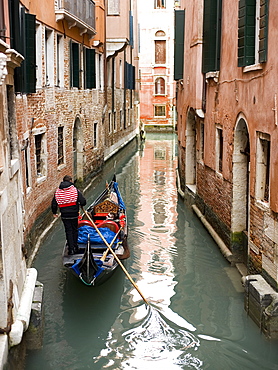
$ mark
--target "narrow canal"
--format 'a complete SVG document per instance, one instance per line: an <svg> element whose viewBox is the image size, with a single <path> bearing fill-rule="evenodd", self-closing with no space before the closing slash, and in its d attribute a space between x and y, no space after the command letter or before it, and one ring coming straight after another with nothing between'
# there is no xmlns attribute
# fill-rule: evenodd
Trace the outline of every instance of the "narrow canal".
<svg viewBox="0 0 278 370"><path fill-rule="evenodd" d="M136 369L141 370L170 369L210 369L214 370L245 369L278 369L277 344L267 340L246 313L243 304L244 297L239 274L224 258L215 243L191 209L186 207L177 195L175 173L177 165L175 134L149 134L144 145L138 148L132 143L106 165L102 175L85 195L89 204L112 177L115 165L118 183L128 211L130 257L125 266L151 305L145 305L140 296L119 268L114 277L100 287L90 288L84 285L62 267L61 256L64 240L64 231L60 221L46 239L34 263L39 273L39 279L44 285L45 331L42 349L28 352L25 365L26 370L68 369L72 370L95 369Z"/></svg>

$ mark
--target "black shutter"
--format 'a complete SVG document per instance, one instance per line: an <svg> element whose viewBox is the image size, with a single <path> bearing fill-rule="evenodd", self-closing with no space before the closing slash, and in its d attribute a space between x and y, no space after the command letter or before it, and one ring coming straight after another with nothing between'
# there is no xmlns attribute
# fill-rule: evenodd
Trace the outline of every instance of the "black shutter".
<svg viewBox="0 0 278 370"><path fill-rule="evenodd" d="M239 6L238 29L238 66L241 67L248 65L251 65L255 63L255 36L256 14L256 0L239 0Z"/></svg>
<svg viewBox="0 0 278 370"><path fill-rule="evenodd" d="M86 76L85 81L85 87L89 89L96 88L96 80L95 61L95 49L85 49L86 51L86 65L85 72Z"/></svg>
<svg viewBox="0 0 278 370"><path fill-rule="evenodd" d="M80 69L79 62L79 44L72 42L71 45L71 87L75 87L79 88L80 87L79 82L79 73Z"/></svg>
<svg viewBox="0 0 278 370"><path fill-rule="evenodd" d="M266 62L267 58L267 54L268 36L268 1L270 0L261 0L260 3L260 22L259 43L259 62Z"/></svg>
<svg viewBox="0 0 278 370"><path fill-rule="evenodd" d="M222 7L222 0L204 0L204 8L203 31L203 61L202 72L205 73L212 71L218 71L220 68L220 58L221 36Z"/></svg>
<svg viewBox="0 0 278 370"><path fill-rule="evenodd" d="M185 10L175 10L175 30L174 51L174 80L184 79L183 78L184 55L184 37L185 15Z"/></svg>
<svg viewBox="0 0 278 370"><path fill-rule="evenodd" d="M36 93L36 38L35 40L36 34L36 16L32 14L25 13L25 56L24 54L25 59L23 64L24 68L25 81L24 92L29 93Z"/></svg>
<svg viewBox="0 0 278 370"><path fill-rule="evenodd" d="M131 65L132 75L132 84L131 89L135 90L135 66Z"/></svg>

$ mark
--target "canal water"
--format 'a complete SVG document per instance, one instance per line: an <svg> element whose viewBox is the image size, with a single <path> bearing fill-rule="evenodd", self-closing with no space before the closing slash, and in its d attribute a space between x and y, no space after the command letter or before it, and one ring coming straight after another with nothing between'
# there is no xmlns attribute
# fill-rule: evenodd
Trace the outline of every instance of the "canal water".
<svg viewBox="0 0 278 370"><path fill-rule="evenodd" d="M147 306L120 268L112 278L100 287L92 288L84 285L62 267L61 255L64 243L64 231L60 220L41 247L34 264L38 271L39 279L44 285L45 330L42 349L28 352L25 364L27 370L137 369L142 370L168 369L255 370L278 368L278 344L266 339L244 310L244 295L239 273L225 260L215 243L192 210L184 205L176 191L176 136L172 134L148 134L145 143L138 146L132 143L106 164L103 173L85 195L89 204L103 188L106 180L110 182L115 168L120 189L128 210L129 240L131 255L124 265L149 303Z"/></svg>

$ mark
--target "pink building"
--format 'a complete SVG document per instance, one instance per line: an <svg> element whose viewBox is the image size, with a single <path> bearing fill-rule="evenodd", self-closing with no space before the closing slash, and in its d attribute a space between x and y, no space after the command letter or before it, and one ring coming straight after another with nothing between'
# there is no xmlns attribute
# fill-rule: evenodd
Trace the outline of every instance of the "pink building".
<svg viewBox="0 0 278 370"><path fill-rule="evenodd" d="M234 264L245 263L247 274L261 274L265 285L264 292L275 292L278 286L278 262L277 258L278 244L278 196L277 189L278 177L277 173L278 153L276 144L278 139L277 92L277 74L278 60L275 48L278 35L276 24L278 13L278 4L271 0L236 1L200 0L194 2L182 0L180 10L176 15L176 34L180 47L176 52L175 64L178 95L177 101L179 150L179 171L182 187L187 197L192 196L195 210L216 235L216 239L227 258ZM269 318L264 323L263 329L270 337L277 337L277 325L273 331L272 323L265 324ZM262 307L260 315L253 314L259 323L264 312Z"/></svg>
<svg viewBox="0 0 278 370"><path fill-rule="evenodd" d="M140 31L139 65L140 73L140 119L146 130L161 129L174 129L175 125L175 91L173 75L174 49L174 16L175 0L160 0L150 1L144 0L138 2L138 19Z"/></svg>

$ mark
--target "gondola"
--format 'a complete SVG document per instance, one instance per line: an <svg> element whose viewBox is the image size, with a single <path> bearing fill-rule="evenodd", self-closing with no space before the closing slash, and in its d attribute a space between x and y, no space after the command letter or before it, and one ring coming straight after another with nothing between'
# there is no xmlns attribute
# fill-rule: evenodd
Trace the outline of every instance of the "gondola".
<svg viewBox="0 0 278 370"><path fill-rule="evenodd" d="M100 285L110 278L118 266L117 258L113 254L115 253L119 260L124 260L128 258L130 254L127 242L128 230L125 205L120 193L115 174L112 180L105 189L79 218L78 223L78 253L71 255L68 254L68 248L66 243L63 252L63 265L66 267L87 286L96 286ZM114 253L111 252L107 245L110 245Z"/></svg>

